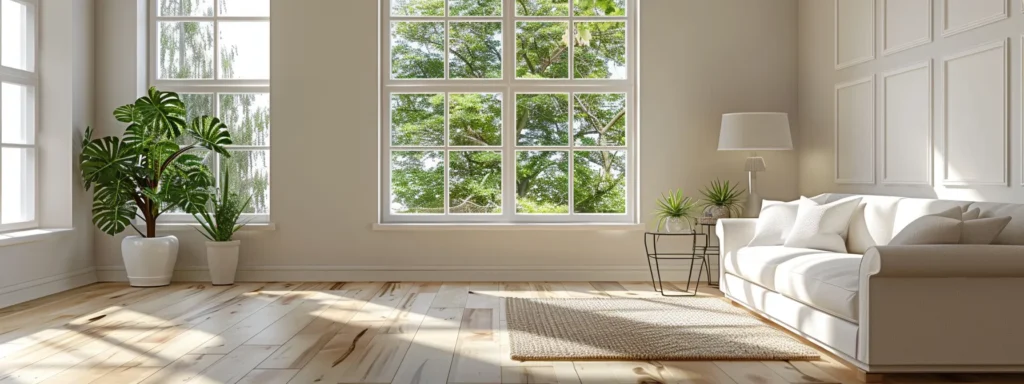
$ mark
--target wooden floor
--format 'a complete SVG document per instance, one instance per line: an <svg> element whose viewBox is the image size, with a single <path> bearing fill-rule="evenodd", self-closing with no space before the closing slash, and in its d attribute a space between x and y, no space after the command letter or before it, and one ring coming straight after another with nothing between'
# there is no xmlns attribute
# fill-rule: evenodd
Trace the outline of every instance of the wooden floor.
<svg viewBox="0 0 1024 384"><path fill-rule="evenodd" d="M178 284L162 288L141 289L113 283L96 284L0 310L0 383L368 383L737 383L741 384L858 383L855 374L831 358L813 362L678 362L654 361L592 362L518 362L510 360L502 297L640 297L654 295L647 283L607 282L573 283L245 283L223 288L200 284ZM901 375L885 377L890 383L1024 383L1024 375ZM713 290L702 294L721 295Z"/></svg>

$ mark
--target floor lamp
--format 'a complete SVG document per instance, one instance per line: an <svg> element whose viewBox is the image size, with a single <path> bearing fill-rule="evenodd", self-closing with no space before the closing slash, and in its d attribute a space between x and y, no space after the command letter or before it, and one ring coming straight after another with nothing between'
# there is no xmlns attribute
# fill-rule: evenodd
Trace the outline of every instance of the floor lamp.
<svg viewBox="0 0 1024 384"><path fill-rule="evenodd" d="M762 113L732 113L723 115L722 119L718 151L751 151L751 156L747 158L745 168L749 175L748 197L744 209L743 216L751 218L758 216L761 209L762 199L757 193L757 173L765 171L766 167L763 157L758 157L756 151L775 150L789 150L793 148L788 117L787 113Z"/></svg>

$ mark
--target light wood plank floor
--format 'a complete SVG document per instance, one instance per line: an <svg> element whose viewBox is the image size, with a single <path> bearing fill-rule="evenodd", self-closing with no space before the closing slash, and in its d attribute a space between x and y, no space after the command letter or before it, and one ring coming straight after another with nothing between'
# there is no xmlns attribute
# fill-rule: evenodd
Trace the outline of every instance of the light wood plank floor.
<svg viewBox="0 0 1024 384"><path fill-rule="evenodd" d="M141 289L113 283L95 284L0 310L0 383L250 383L254 384L305 383L716 383L740 384L857 383L856 374L830 357L815 362L681 362L659 361L587 362L518 362L510 360L507 328L502 297L639 297L656 295L647 283L623 282L443 283L244 283L224 288L201 284L176 284L163 288ZM1024 383L1023 375L886 375L888 383ZM702 291L704 295L721 295L717 290Z"/></svg>

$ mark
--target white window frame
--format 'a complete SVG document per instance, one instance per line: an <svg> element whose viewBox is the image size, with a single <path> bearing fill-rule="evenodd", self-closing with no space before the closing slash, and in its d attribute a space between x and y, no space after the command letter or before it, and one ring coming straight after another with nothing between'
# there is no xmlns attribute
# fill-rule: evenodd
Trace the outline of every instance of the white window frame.
<svg viewBox="0 0 1024 384"><path fill-rule="evenodd" d="M30 165L33 183L26 184L26 188L32 188L26 195L32 200L24 203L30 204L33 218L29 221L4 224L0 224L0 232L4 232L30 229L38 227L39 213L39 158L40 154L38 134L39 130L39 93L38 56L39 0L11 0L17 3L25 5L27 9L27 43L28 71L4 66L0 66L0 82L20 85L28 87L30 104L25 106L30 111L26 114L31 120L31 144L12 144L4 143L0 139L0 148L12 148L29 149L34 152L33 160ZM2 164L0 164L0 172L2 172Z"/></svg>
<svg viewBox="0 0 1024 384"><path fill-rule="evenodd" d="M158 16L159 0L149 0L148 35L148 83L163 91L192 94L212 94L212 109L214 116L220 116L220 94L267 93L273 103L269 77L265 79L220 79L220 25L222 21L233 22L255 21L271 23L270 16L221 16L218 2L214 1L213 16ZM213 23L214 79L158 79L158 40L159 36L157 29L160 22L204 22ZM229 152L266 151L272 156L271 146L273 134L271 129L268 145L263 146L249 145L230 145L226 147ZM158 222L175 223L190 223L196 221L190 214L167 212L158 217ZM272 203L269 208L271 212L254 214L243 214L239 222L262 223L270 223L273 207ZM221 185L220 172L220 156L214 156L212 170L215 176L217 188ZM271 169L268 184L272 182L273 174Z"/></svg>
<svg viewBox="0 0 1024 384"><path fill-rule="evenodd" d="M637 223L638 147L638 68L637 64L638 40L638 0L626 0L626 16L573 16L574 0L569 1L569 16L515 16L516 0L503 0L503 17L449 16L446 5L445 16L390 16L391 0L380 0L380 51L380 125L379 170L380 174L379 221L385 224L429 223L490 223L507 224L568 223L589 224L612 223ZM567 151L569 165L568 203L570 212L574 209L573 194L574 154L577 150L573 136L573 93L626 93L626 145L619 147L588 147L584 150L626 151L626 212L622 214L519 214L515 213L516 157L517 151ZM502 79L391 79L391 21L429 21L446 23L444 61L446 76L449 64L449 29L446 24L452 21L479 21L502 22ZM626 79L574 79L573 60L574 44L569 44L569 79L516 79L515 26L517 21L567 21L572 29L576 22L595 21L626 21ZM491 147L450 147L448 143L448 100L445 105L445 143L441 146L391 146L390 99L392 93L446 93L446 101L451 93L500 93L502 98L502 145ZM392 150L445 151L445 181L444 214L395 214L391 212L391 155ZM463 151L500 151L502 155L502 214L449 214L448 177L448 150ZM516 111L515 95L519 93L551 93L570 94L569 105L570 136L568 146L518 146L514 139Z"/></svg>

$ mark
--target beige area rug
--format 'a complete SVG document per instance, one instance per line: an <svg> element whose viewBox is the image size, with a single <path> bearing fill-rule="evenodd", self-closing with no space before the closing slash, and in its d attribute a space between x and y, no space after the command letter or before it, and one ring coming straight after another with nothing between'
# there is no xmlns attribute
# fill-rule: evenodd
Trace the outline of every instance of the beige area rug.
<svg viewBox="0 0 1024 384"><path fill-rule="evenodd" d="M818 352L782 331L768 325L753 315L718 298L684 297L678 298L517 299L507 298L507 322L510 335L511 359L520 361L539 360L815 360L820 357Z"/></svg>

